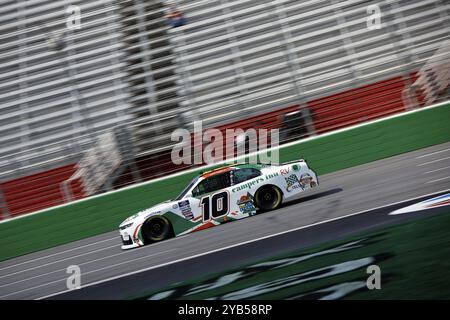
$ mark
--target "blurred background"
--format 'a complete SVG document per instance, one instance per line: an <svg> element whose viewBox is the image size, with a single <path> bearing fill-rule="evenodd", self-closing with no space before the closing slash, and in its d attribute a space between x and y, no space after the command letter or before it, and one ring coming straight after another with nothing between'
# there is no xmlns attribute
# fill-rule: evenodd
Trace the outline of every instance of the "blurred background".
<svg viewBox="0 0 450 320"><path fill-rule="evenodd" d="M341 1L333 0L300 1L288 0L186 0L174 1L152 0L73 0L2 0L0 7L0 219L5 219L160 177L186 169L187 165L173 166L170 156L173 145L169 135L177 128L192 130L192 121L203 120L203 128L280 129L280 143L286 143L448 100L450 96L450 39L449 2L444 0ZM380 13L380 25L373 24L371 16Z"/></svg>

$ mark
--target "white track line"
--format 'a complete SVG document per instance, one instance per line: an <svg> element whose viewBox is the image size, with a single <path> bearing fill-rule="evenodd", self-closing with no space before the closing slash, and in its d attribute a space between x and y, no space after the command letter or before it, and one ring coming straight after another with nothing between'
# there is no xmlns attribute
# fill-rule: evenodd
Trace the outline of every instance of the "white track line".
<svg viewBox="0 0 450 320"><path fill-rule="evenodd" d="M131 252L135 252L140 249L144 249L144 247L139 247L141 248L136 248L133 250L126 250L119 253L92 260L87 261L80 264L77 264L78 266L87 265L91 263L100 261L108 259L114 257L126 254L128 254ZM54 273L63 271L67 270L65 268L61 269L60 269L41 274L28 278L9 283L2 285L0 285L0 288L4 287L34 279ZM156 246L162 244L162 243L167 244L167 243L183 237L186 236L186 235L175 238L173 238L166 240L166 241L145 246L146 250L150 247ZM39 267L41 266L37 266L33 268L32 269L40 268ZM5 277L9 275L7 275L2 276ZM174 249L170 249L171 251ZM41 265L44 266L46 265Z"/></svg>
<svg viewBox="0 0 450 320"><path fill-rule="evenodd" d="M427 162L420 164L416 165L419 167L424 166L430 164L431 164L445 160L450 159L450 157L447 157L443 158Z"/></svg>
<svg viewBox="0 0 450 320"><path fill-rule="evenodd" d="M110 258L126 254L128 254L131 252L135 252L140 249L144 249L144 247L140 247L130 251L131 250L122 251L122 252L111 255L96 259L84 262L80 264L76 264L79 266L91 264L91 263L101 261ZM54 273L64 271L67 269L65 268L61 269L60 269L41 274L28 278L20 280L10 283L2 285L0 285L0 288L27 281ZM172 238L160 243L157 243L145 246L145 248L148 248L163 243L167 243L176 239L180 239L182 237L178 237L176 238ZM174 249L169 249L172 250Z"/></svg>
<svg viewBox="0 0 450 320"><path fill-rule="evenodd" d="M428 194L416 197L407 199L377 207L353 213L347 215L326 220L308 225L294 228L284 231L250 240L235 244L194 255L153 266L146 268L111 277L109 278L97 281L84 285L83 288L92 286L114 280L136 274L163 267L169 265L189 260L217 252L223 251L232 248L251 243L270 238L296 231L327 223L330 222L358 215L375 210L421 198L436 195L436 194L450 191L450 188ZM55 293L36 298L36 300L41 300L69 292L70 290L65 290L60 292Z"/></svg>
<svg viewBox="0 0 450 320"><path fill-rule="evenodd" d="M133 250L125 250L117 254L107 256L97 259L85 262L79 265L90 264L88 263L103 260L120 255L135 252L138 250L146 248L146 249L163 244L166 244L172 241L178 240L183 237L188 235L183 235L178 237L169 239L163 242L160 242L148 245L144 247L136 248ZM67 258L55 261L40 265L13 273L0 276L0 279L6 277L27 271L36 269L67 260L90 254L108 249L115 247L120 245L111 246L88 252ZM43 274L29 278L27 279L31 279L50 274L61 270L53 271ZM0 287L7 286L5 285L0 285ZM23 282L23 280L19 280L21 281L16 282ZM117 238L112 239L118 239ZM37 260L39 259L34 259Z"/></svg>
<svg viewBox="0 0 450 320"><path fill-rule="evenodd" d="M0 285L0 288L10 286L19 283L45 276L55 273L68 270L65 268L61 269L60 269L41 274L28 278L9 283L2 285ZM122 251L122 252L108 256L96 259L81 263L82 264L76 264L77 266L81 266L104 260L114 257L129 253L129 251Z"/></svg>
<svg viewBox="0 0 450 320"><path fill-rule="evenodd" d="M450 151L450 147L449 149L446 149L438 151L423 155L416 157L416 159L419 159L431 156L437 154L439 154L445 152Z"/></svg>
<svg viewBox="0 0 450 320"><path fill-rule="evenodd" d="M11 276L15 275L28 271L37 269L54 264L61 262L88 255L102 251L113 248L117 248L119 246L115 245L113 245L107 247L91 251L77 255L62 259L58 260L57 260L33 267L26 269L25 269L11 273L4 275L0 276L0 279Z"/></svg>
<svg viewBox="0 0 450 320"><path fill-rule="evenodd" d="M82 273L82 276L100 271L101 271L112 268L117 266L135 261L140 260L154 256L166 253L177 250L175 249L171 249L166 251L155 253L145 256L130 260L119 263L88 272ZM47 286L51 284L67 280L67 278L56 280L36 286L28 288L11 293L1 296L0 295L0 299L20 293L35 289L42 287Z"/></svg>
<svg viewBox="0 0 450 320"><path fill-rule="evenodd" d="M438 179L426 182L426 184L429 184L445 180L450 179L450 176L446 176L448 177L445 177Z"/></svg>
<svg viewBox="0 0 450 320"><path fill-rule="evenodd" d="M450 166L445 167L441 168L438 169L425 172L422 174L428 174L440 171L447 169L450 169Z"/></svg>
<svg viewBox="0 0 450 320"><path fill-rule="evenodd" d="M8 266L0 268L0 272L1 271L11 268L14 268L18 266L36 261L52 257L58 255L77 250L91 246L101 243L120 239L117 237L113 237L115 238L111 238L99 241L89 244L70 249L55 253L44 256L29 260L23 262Z"/></svg>

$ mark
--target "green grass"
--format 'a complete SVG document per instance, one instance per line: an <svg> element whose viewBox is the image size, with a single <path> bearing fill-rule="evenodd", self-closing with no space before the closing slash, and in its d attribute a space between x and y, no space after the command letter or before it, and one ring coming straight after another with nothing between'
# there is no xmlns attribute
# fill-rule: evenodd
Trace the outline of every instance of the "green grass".
<svg viewBox="0 0 450 320"><path fill-rule="evenodd" d="M341 263L368 257L376 257L376 261L369 264L377 264L381 270L381 290L370 290L366 287L352 292L342 298L347 299L450 299L450 211L445 214L428 217L424 214L424 218L394 226L367 232L338 241L332 242L313 248L275 257L258 263L283 259L303 257L310 254L324 251L353 241L362 240L362 246L347 250L315 257L277 268L256 269L250 265L243 266L229 271L206 276L169 287L137 296L138 299L147 298L158 292L162 292L168 289L175 290L180 293L177 299L206 299L216 297L222 297L229 293L255 286L262 288L269 282L280 284L290 282L281 280L300 274ZM250 297L252 299L285 299L301 295L308 299L320 297L315 292L321 289L354 281L366 282L368 276L365 266L355 270L294 285L287 285L283 288ZM219 277L239 271L248 273L248 276L221 287L190 295L186 293L198 286L215 282Z"/></svg>
<svg viewBox="0 0 450 320"><path fill-rule="evenodd" d="M141 210L176 196L197 173L184 174L184 175L99 197L64 207L52 209L39 214L0 224L0 261L111 231L117 230L119 224L127 217ZM288 161L301 158L305 158L310 166L320 175L329 173L433 145L450 141L450 104L437 108L423 110L419 112L353 129L348 131L300 143L280 149L280 161Z"/></svg>

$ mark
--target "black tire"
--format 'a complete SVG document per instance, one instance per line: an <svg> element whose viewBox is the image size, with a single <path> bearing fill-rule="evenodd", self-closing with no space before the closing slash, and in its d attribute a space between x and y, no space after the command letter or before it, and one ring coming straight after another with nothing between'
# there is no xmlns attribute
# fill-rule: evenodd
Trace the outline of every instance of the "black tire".
<svg viewBox="0 0 450 320"><path fill-rule="evenodd" d="M256 206L262 211L267 211L274 210L280 207L282 200L282 193L278 187L272 186L263 186L256 192L255 197Z"/></svg>
<svg viewBox="0 0 450 320"><path fill-rule="evenodd" d="M169 221L165 217L161 217L152 217L145 222L142 229L143 235L148 242L156 242L164 240L168 238L172 235L172 227Z"/></svg>

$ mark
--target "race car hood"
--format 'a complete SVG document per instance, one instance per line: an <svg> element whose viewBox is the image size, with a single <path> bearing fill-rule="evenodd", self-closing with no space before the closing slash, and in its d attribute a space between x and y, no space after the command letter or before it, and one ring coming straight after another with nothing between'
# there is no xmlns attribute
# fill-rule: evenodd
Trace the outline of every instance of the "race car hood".
<svg viewBox="0 0 450 320"><path fill-rule="evenodd" d="M164 202L154 206L147 209L145 209L129 217L121 223L119 227L122 227L133 222L142 222L149 218L150 216L157 215L161 215L170 210L171 210L174 205L176 205L176 201L169 200L169 201Z"/></svg>

